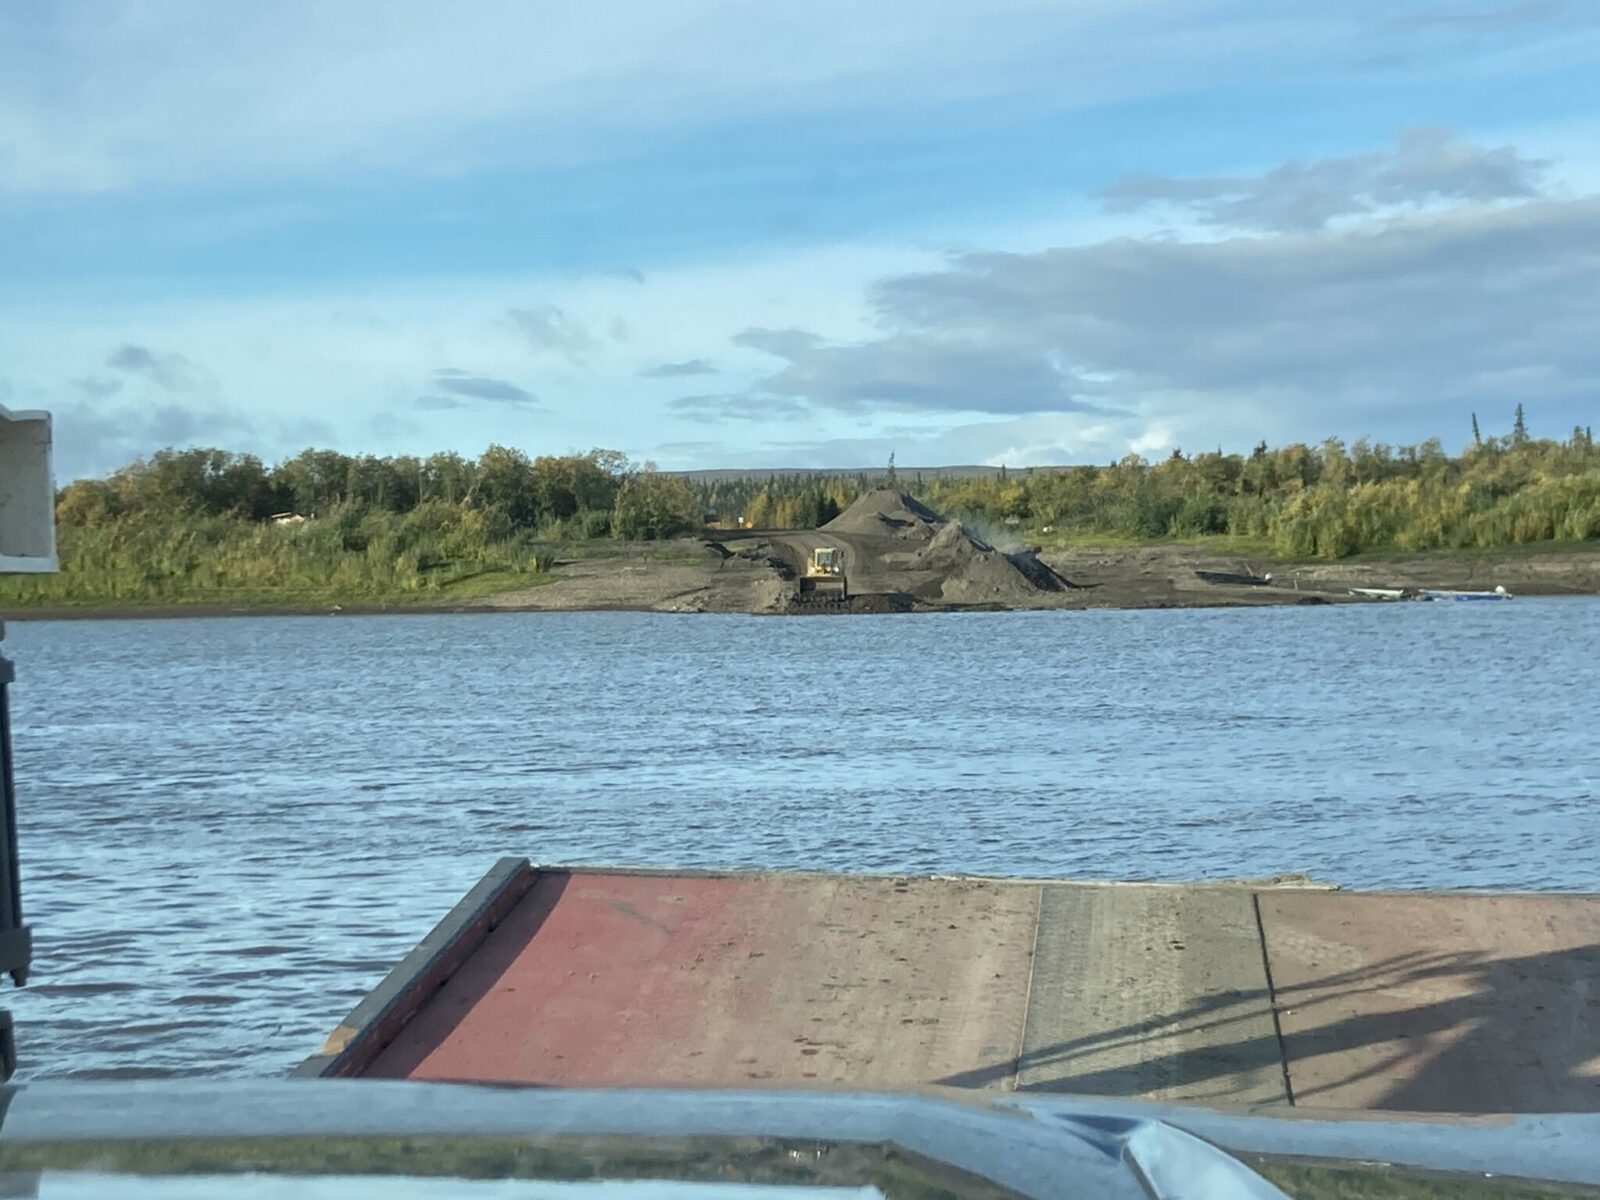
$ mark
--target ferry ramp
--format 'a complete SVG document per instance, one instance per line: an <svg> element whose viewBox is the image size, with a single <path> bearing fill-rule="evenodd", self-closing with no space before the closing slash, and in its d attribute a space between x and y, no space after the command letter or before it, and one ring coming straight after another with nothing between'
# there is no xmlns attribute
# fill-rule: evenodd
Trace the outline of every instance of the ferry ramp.
<svg viewBox="0 0 1600 1200"><path fill-rule="evenodd" d="M1245 1107L1467 1112L1600 1111L1600 897L1573 895L1461 893L1355 893L1307 886L1110 884L1046 880L537 868L523 859L504 859L337 1029L297 1073L558 1086L792 1086L1047 1091Z"/></svg>

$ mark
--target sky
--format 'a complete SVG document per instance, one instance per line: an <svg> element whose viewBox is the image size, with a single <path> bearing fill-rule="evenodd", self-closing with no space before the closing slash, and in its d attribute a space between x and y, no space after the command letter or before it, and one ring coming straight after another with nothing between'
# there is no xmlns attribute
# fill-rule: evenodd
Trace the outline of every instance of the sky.
<svg viewBox="0 0 1600 1200"><path fill-rule="evenodd" d="M582 5L531 0L277 0L266 6L198 0L7 0L0 4L0 405L55 413L58 476L100 475L165 446L214 445L277 460L312 445L374 454L477 453L493 442L551 454L605 446L668 469L968 464L1045 465L1324 439L1465 442L1475 412L1487 432L1507 429L1519 402L1534 435L1562 437L1600 412L1600 2L1503 0L1303 5L1266 0L605 0Z"/></svg>

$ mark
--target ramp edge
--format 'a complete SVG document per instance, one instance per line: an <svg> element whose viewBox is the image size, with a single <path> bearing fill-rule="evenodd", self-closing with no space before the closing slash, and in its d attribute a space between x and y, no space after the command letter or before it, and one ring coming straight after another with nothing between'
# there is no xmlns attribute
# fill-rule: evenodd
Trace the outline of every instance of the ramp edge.
<svg viewBox="0 0 1600 1200"><path fill-rule="evenodd" d="M298 1065L290 1074L296 1078L357 1077L471 956L503 918L531 889L540 871L526 858L501 858L389 974L386 978L353 1008L348 1016L329 1034L321 1050Z"/></svg>

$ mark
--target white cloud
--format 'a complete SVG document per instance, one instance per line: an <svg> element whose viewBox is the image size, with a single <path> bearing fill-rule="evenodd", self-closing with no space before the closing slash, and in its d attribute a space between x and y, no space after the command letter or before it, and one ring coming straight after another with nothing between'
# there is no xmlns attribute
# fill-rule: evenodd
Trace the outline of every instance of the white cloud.
<svg viewBox="0 0 1600 1200"><path fill-rule="evenodd" d="M1164 190L1209 204L1249 198L1251 235L1238 237L1207 208L1187 228L1129 237L1149 224L1140 214L1066 213L1002 226L988 213L945 231L970 247L956 255L908 239L927 230L900 229L895 240L736 253L690 266L649 262L647 271L390 280L249 297L179 296L140 306L86 300L40 302L0 323L0 355L16 405L54 407L85 436L63 438L63 473L111 468L163 436L222 441L270 456L291 452L308 429L349 450L474 452L492 440L557 451L601 444L682 467L732 462L862 463L887 455L1019 465L1295 438L1450 435L1472 407L1490 414L1522 402L1558 430L1600 385L1600 352L1588 326L1600 297L1600 198L1575 193L1570 169L1529 198L1533 155L1512 146L1483 147L1441 134L1383 149L1270 168L1160 181ZM1299 220L1297 207L1309 185L1337 220ZM1394 214L1418 196L1423 209Z"/></svg>
<svg viewBox="0 0 1600 1200"><path fill-rule="evenodd" d="M538 402L531 392L509 381L478 375L456 368L443 368L435 371L429 386L437 393L444 393L452 402L459 398L469 401L479 401L522 406L535 406ZM458 406L454 403L434 405L441 408ZM423 398L438 401L442 397L434 396Z"/></svg>
<svg viewBox="0 0 1600 1200"><path fill-rule="evenodd" d="M1600 381L1600 347L1589 328L1600 292L1600 197L1477 205L1313 233L1201 239L1106 237L1046 249L972 252L949 259L926 251L856 245L651 273L647 284L602 277L455 280L239 300L174 300L138 313L83 304L16 315L0 331L13 405L55 407L62 416L63 473L110 468L172 436L224 442L271 456L292 452L308 428L349 450L474 452L493 440L558 451L604 444L675 466L792 461L797 465L875 462L894 449L904 461L1010 462L1108 461L1121 455L1295 438L1450 435L1474 409L1490 421L1519 402L1555 432L1583 418ZM586 329L624 318L634 331L626 344L597 338L582 366L532 347L504 313L551 302ZM180 395L142 369L105 370L128 346L146 348L154 365L181 363L203 387ZM654 366L716 361L715 388L689 389L683 377L640 377ZM421 394L449 399L455 408L418 409ZM702 442L687 462L671 446ZM537 394L541 407L508 402ZM431 384L466 379L454 392Z"/></svg>
<svg viewBox="0 0 1600 1200"><path fill-rule="evenodd" d="M554 353L564 356L575 364L581 365L586 354L594 348L595 340L583 325L557 305L541 304L532 307L507 309L506 318L531 349L537 353Z"/></svg>
<svg viewBox="0 0 1600 1200"><path fill-rule="evenodd" d="M876 307L893 336L945 337L1027 348L1038 357L1060 355L1075 367L1114 381L1096 386L1108 401L1179 392L1204 400L1263 392L1329 415L1350 403L1401 404L1478 395L1503 371L1534 366L1549 368L1547 394L1570 395L1590 387L1600 369L1600 347L1588 333L1600 293L1600 197L1499 207L1473 207L1314 235L1281 235L1194 242L1159 239L1119 239L1028 254L977 253L965 256L945 270L883 280L876 290Z"/></svg>
<svg viewBox="0 0 1600 1200"><path fill-rule="evenodd" d="M732 339L783 363L744 389L682 398L677 405L702 419L818 419L833 411L858 415L869 425L858 438L768 443L812 462L821 455L866 462L901 441L882 427L891 413L945 414L944 428L916 434L912 448L955 450L946 433L957 427L976 449L961 461L1044 461L1165 452L1176 446L1366 435L1404 439L1461 436L1471 410L1497 415L1525 402L1554 433L1588 420L1590 400L1600 386L1600 345L1591 332L1600 289L1600 196L1511 200L1518 187L1505 168L1526 161L1512 149L1483 152L1452 139L1432 138L1426 155L1377 155L1306 164L1304 174L1325 180L1359 178L1359 191L1435 197L1446 178L1468 202L1402 217L1372 216L1313 231L1216 237L1113 237L1039 250L969 252L937 267L878 278L871 291L872 331L866 336L827 339L802 328L753 328ZM1275 172L1247 181L1263 205L1274 205Z"/></svg>
<svg viewBox="0 0 1600 1200"><path fill-rule="evenodd" d="M770 437L766 442L732 448L724 443L696 441L665 445L659 456L662 465L679 470L699 467L784 468L872 467L883 464L891 453L905 466L976 465L1019 467L1059 464L1065 462L1108 462L1125 456L1136 440L1162 451L1171 445L1157 430L1152 441L1142 418L1135 416L1106 418L1073 413L983 421L966 420L892 426L873 432L811 439Z"/></svg>
<svg viewBox="0 0 1600 1200"><path fill-rule="evenodd" d="M371 169L446 173L513 160L525 169L607 158L728 121L853 111L870 121L905 121L938 109L946 120L975 101L1020 102L1055 110L1176 91L1231 77L1245 61L1267 74L1284 72L1360 27L1352 18L1276 18L1269 7L1196 0L1177 8L1157 0L932 0L916 5L864 5L844 0L750 6L726 0L624 0L600 6L533 5L521 0L480 0L467 10L426 0L286 0L262 7L195 0L109 0L93 6L0 6L0 191L92 190Z"/></svg>
<svg viewBox="0 0 1600 1200"><path fill-rule="evenodd" d="M665 362L683 368L716 358L718 384L736 387L770 368L770 359L755 351L730 348L727 337L755 317L779 325L805 319L835 338L860 338L871 332L864 296L872 278L940 261L928 251L853 244L653 271L645 283L605 276L466 277L305 289L278 295L176 297L132 311L120 304L84 300L41 303L0 323L0 358L17 407L50 407L58 413L60 474L104 472L171 442L221 444L274 458L303 448L308 433L351 451L425 452L448 447L475 454L492 440L556 452L605 444L647 458L658 443L680 439L687 424L667 407L688 381L680 377L640 377ZM543 341L535 345L507 311L542 311L558 299L562 330L628 325L628 339L587 338L581 362ZM181 396L160 385L152 372L177 380L196 383Z"/></svg>
<svg viewBox="0 0 1600 1200"><path fill-rule="evenodd" d="M1098 195L1111 211L1130 212L1163 205L1193 213L1202 224L1271 231L1304 232L1320 229L1339 218L1364 217L1383 210L1418 209L1443 202L1521 200L1539 193L1539 178L1550 163L1525 157L1511 147L1481 147L1457 138L1445 130L1418 128L1402 133L1391 150L1283 164L1259 175L1243 177L1174 178L1151 175L1129 175L1102 190Z"/></svg>
<svg viewBox="0 0 1600 1200"><path fill-rule="evenodd" d="M182 354L158 354L144 346L126 343L109 353L103 366L115 371L135 374L155 384L165 391L191 391L197 386L193 365Z"/></svg>

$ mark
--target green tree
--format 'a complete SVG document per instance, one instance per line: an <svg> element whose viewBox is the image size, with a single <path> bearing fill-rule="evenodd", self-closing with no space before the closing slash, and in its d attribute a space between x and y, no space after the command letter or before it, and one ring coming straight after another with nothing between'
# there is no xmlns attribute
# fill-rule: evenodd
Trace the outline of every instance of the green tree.
<svg viewBox="0 0 1600 1200"><path fill-rule="evenodd" d="M438 499L451 504L464 500L471 492L476 476L476 467L459 454L452 452L441 452L429 456L422 464L419 494L421 500Z"/></svg>
<svg viewBox="0 0 1600 1200"><path fill-rule="evenodd" d="M659 474L649 463L644 469L624 478L618 490L612 517L612 529L616 536L629 539L663 539L697 530L702 524L703 512L693 489L681 478Z"/></svg>
<svg viewBox="0 0 1600 1200"><path fill-rule="evenodd" d="M537 522L538 510L533 481L533 466L526 452L492 443L478 460L473 498L480 507L494 507L504 514L514 527L529 528Z"/></svg>
<svg viewBox="0 0 1600 1200"><path fill-rule="evenodd" d="M278 466L272 474L286 503L284 508L306 515L321 513L333 508L344 500L350 472L347 457L335 451L308 449Z"/></svg>

